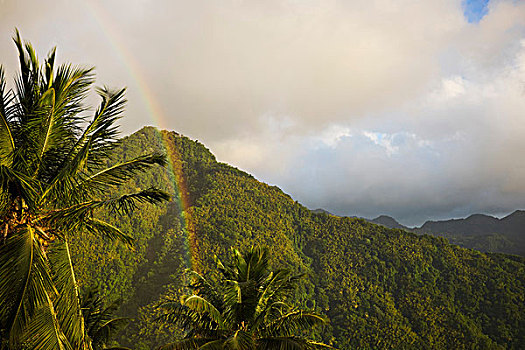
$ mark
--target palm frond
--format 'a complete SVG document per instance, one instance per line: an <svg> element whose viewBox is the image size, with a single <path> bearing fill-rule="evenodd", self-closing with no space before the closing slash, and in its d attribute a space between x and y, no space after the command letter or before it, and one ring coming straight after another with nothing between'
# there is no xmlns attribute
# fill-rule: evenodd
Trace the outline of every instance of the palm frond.
<svg viewBox="0 0 525 350"><path fill-rule="evenodd" d="M94 350L107 349L105 346L117 332L125 326L129 320L128 318L116 317L113 315L118 307L117 301L107 306L106 306L99 294L98 287L91 287L86 290L84 290L81 296L81 306L85 324L85 330L86 334L92 341L92 346ZM122 347L114 347L114 349L119 349Z"/></svg>
<svg viewBox="0 0 525 350"><path fill-rule="evenodd" d="M76 279L67 237L65 237L54 244L49 252L48 257L52 268L54 284L58 291L58 295L54 302L58 320L61 329L71 345L75 348L81 348L85 342L84 335L84 322L80 302L80 293Z"/></svg>
<svg viewBox="0 0 525 350"><path fill-rule="evenodd" d="M87 166L89 162L99 167L102 160L101 155L107 157L106 151L115 144L118 133L117 127L114 124L119 117L119 113L123 110L125 102L124 95L124 89L114 92L103 90L100 92L102 99L101 105L98 109L92 121L90 122L67 155L58 173L44 195L45 198L49 193L57 192L53 198L59 196L64 193L56 190L56 188L62 188L66 191L72 191L74 186L72 186L71 177L76 175L80 172L88 172ZM65 181L67 181L68 187L61 184Z"/></svg>
<svg viewBox="0 0 525 350"><path fill-rule="evenodd" d="M129 318L112 318L108 319L108 315L106 315L102 312L103 315L101 324L97 325L96 329L92 331L90 336L94 343L102 345L108 343L113 335L119 331L129 322Z"/></svg>
<svg viewBox="0 0 525 350"><path fill-rule="evenodd" d="M305 330L308 330L317 325L324 325L329 322L326 318L315 313L300 310L296 311L290 312L278 318L261 329L261 333L271 336L291 336L299 333Z"/></svg>
<svg viewBox="0 0 525 350"><path fill-rule="evenodd" d="M185 339L173 342L159 347L159 350L193 350L200 349L200 346L213 341L216 341L216 339L198 338L188 338L190 339Z"/></svg>
<svg viewBox="0 0 525 350"><path fill-rule="evenodd" d="M215 304L222 300L222 296L220 296L218 291L204 276L197 272L189 269L188 268L185 272L188 276L192 282L191 282L189 286L195 293L200 295L204 297L211 302Z"/></svg>
<svg viewBox="0 0 525 350"><path fill-rule="evenodd" d="M237 350L255 350L255 341L250 333L242 330L238 330L232 334L229 338L224 341L224 346L226 349Z"/></svg>
<svg viewBox="0 0 525 350"><path fill-rule="evenodd" d="M90 176L79 184L79 188L74 190L91 190L94 188L103 191L107 190L107 186L117 186L122 184L137 174L155 165L166 166L166 156L159 153L153 153L147 155L141 156L125 162L116 164L110 167L104 169Z"/></svg>
<svg viewBox="0 0 525 350"><path fill-rule="evenodd" d="M36 172L44 171L43 175L46 180L53 179L62 171L64 160L77 139L77 135L80 130L80 125L84 118L78 115L83 109L81 103L92 82L91 69L74 68L64 65L59 67L54 80L49 88L43 92L38 104L33 112L34 117L24 124L25 132L33 136L33 142L36 148L30 152L37 156L35 160L36 164ZM58 164L62 166L53 166Z"/></svg>
<svg viewBox="0 0 525 350"><path fill-rule="evenodd" d="M279 270L269 276L264 289L258 301L255 312L255 317L262 313L266 309L268 304L273 297L280 291L285 284L289 282L289 277L291 272L287 270Z"/></svg>
<svg viewBox="0 0 525 350"><path fill-rule="evenodd" d="M234 280L226 280L227 285L228 287L224 296L226 306L227 305L232 305L240 303L242 303L243 299L242 290L241 286L239 282Z"/></svg>
<svg viewBox="0 0 525 350"><path fill-rule="evenodd" d="M93 234L102 236L107 238L111 240L119 240L131 248L133 245L133 237L126 234L116 227L108 223L95 218L90 218L86 218L85 227L87 231Z"/></svg>
<svg viewBox="0 0 525 350"><path fill-rule="evenodd" d="M19 197L24 199L25 204L31 209L35 208L38 202L39 184L34 180L24 174L5 165L0 165L0 190L3 194L7 194L13 198Z"/></svg>
<svg viewBox="0 0 525 350"><path fill-rule="evenodd" d="M266 338L262 338L258 340L258 349L265 350L303 350L326 349L334 349L331 346L303 338L299 337L268 337Z"/></svg>
<svg viewBox="0 0 525 350"><path fill-rule="evenodd" d="M182 298L182 304L195 312L200 314L205 313L211 318L213 322L217 323L220 328L224 327L223 326L223 321L222 316L215 306L205 299L197 295L187 296Z"/></svg>
<svg viewBox="0 0 525 350"><path fill-rule="evenodd" d="M23 77L24 81L29 74L29 63L25 55L25 51L23 47L24 46L19 32L18 29L15 29L15 35L13 39L18 50L21 73L22 79Z"/></svg>
<svg viewBox="0 0 525 350"><path fill-rule="evenodd" d="M207 328L208 325L200 323L201 316L194 311L183 305L179 302L165 302L160 307L166 311L154 320L163 320L172 324L179 327L184 330L196 329L200 329Z"/></svg>
<svg viewBox="0 0 525 350"><path fill-rule="evenodd" d="M14 140L12 135L11 126L8 119L8 111L11 98L5 90L6 86L4 71L3 67L0 64L0 165L9 164L11 163L12 155L15 147Z"/></svg>
<svg viewBox="0 0 525 350"><path fill-rule="evenodd" d="M238 314L242 306L243 298L242 289L240 283L236 281L232 280L226 280L223 298L224 298L224 322L231 326L241 321L242 315Z"/></svg>
<svg viewBox="0 0 525 350"><path fill-rule="evenodd" d="M14 234L10 235L4 244L0 245L0 288L0 312L1 328L8 329L11 346L15 347L22 335L32 316L39 309L47 304L49 299L48 292L56 292L49 274L46 258L43 254L39 244L34 235L34 231L31 226L25 225L17 229Z"/></svg>
<svg viewBox="0 0 525 350"><path fill-rule="evenodd" d="M86 129L86 133L83 134L89 136L93 145L92 152L96 155L100 154L106 157L107 156L106 151L116 143L119 133L116 123L121 117L127 102L125 96L125 89L115 90L111 90L106 87L97 88L97 93L101 98L101 102L90 124ZM98 159L93 159L94 163Z"/></svg>
<svg viewBox="0 0 525 350"><path fill-rule="evenodd" d="M268 256L268 250L257 247L252 247L246 254L245 262L246 260L246 270L245 274L247 280L251 279L255 280L259 283L263 281L267 277L269 273L268 268L269 261Z"/></svg>
<svg viewBox="0 0 525 350"><path fill-rule="evenodd" d="M110 226L100 221L97 224L92 218L94 211L101 208L106 208L114 212L129 214L136 208L137 203L144 203L157 204L171 198L166 192L154 188L150 188L136 193L123 195L105 200L93 200L74 205L70 207L51 211L42 216L42 220L49 222L53 222L55 227L59 228L66 231L72 231L81 229L87 226L91 228L100 229L103 234L107 234L111 237L118 237L127 240L127 238L119 235L117 231L111 229Z"/></svg>
<svg viewBox="0 0 525 350"><path fill-rule="evenodd" d="M80 128L84 122L85 118L79 114L85 110L85 108L82 103L89 92L90 88L94 82L94 75L92 67L79 67L68 64L62 64L54 72L54 77L51 86L56 92L56 114L61 116L64 120L65 124L69 126L72 133L77 136L80 131Z"/></svg>
<svg viewBox="0 0 525 350"><path fill-rule="evenodd" d="M102 196L107 193L109 187L116 187L125 183L131 178L141 172L142 172L155 165L166 166L166 156L159 153L154 153L146 155L102 169L91 175L88 175L89 167L88 162L97 163L96 167L100 168L100 159L93 156L93 138L90 138L80 149L75 151L76 155L65 164L53 180L42 196L45 200L60 202L64 201L74 202L76 201L81 202L95 195Z"/></svg>
<svg viewBox="0 0 525 350"><path fill-rule="evenodd" d="M19 61L21 74L19 79L17 82L17 92L20 108L19 112L21 117L23 114L24 110L32 110L34 103L35 96L37 95L37 91L38 84L36 84L38 75L34 70L34 62L36 58L33 49L33 59L26 54L26 48L21 38L19 31L16 29L15 35L13 39L17 48L19 56ZM26 119L22 117L22 119Z"/></svg>
<svg viewBox="0 0 525 350"><path fill-rule="evenodd" d="M54 78L53 80L55 58L56 54L56 47L54 47L49 53L45 61L44 68L44 89L48 89L51 88Z"/></svg>
<svg viewBox="0 0 525 350"><path fill-rule="evenodd" d="M32 147L30 147L34 157L34 162L32 172L34 178L41 168L44 161L44 153L50 148L57 147L57 143L62 142L64 136L64 128L60 128L61 119L54 113L55 103L55 90L51 87L41 95L38 105L38 109L33 111L34 116L31 120L24 124L24 128L23 132L32 136Z"/></svg>
<svg viewBox="0 0 525 350"><path fill-rule="evenodd" d="M220 339L216 340L210 341L202 345L197 349L201 350L223 350L224 348L224 339Z"/></svg>
<svg viewBox="0 0 525 350"><path fill-rule="evenodd" d="M37 310L35 314L24 333L20 338L21 342L28 348L36 350L68 350L81 349L80 347L72 346L63 332L58 321L56 312L53 307L53 303L48 295L48 304L38 310Z"/></svg>
<svg viewBox="0 0 525 350"><path fill-rule="evenodd" d="M117 198L107 200L103 201L103 205L115 212L126 214L131 213L136 207L137 203L141 203L158 204L164 201L167 201L171 199L171 196L167 193L161 190L154 188L150 188L136 193L124 195Z"/></svg>

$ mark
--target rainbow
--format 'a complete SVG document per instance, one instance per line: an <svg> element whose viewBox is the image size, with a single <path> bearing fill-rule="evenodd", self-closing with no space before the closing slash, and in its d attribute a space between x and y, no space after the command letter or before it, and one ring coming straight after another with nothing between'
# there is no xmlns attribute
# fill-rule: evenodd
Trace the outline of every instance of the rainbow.
<svg viewBox="0 0 525 350"><path fill-rule="evenodd" d="M128 49L123 44L119 34L111 19L103 8L95 2L91 1L83 1L84 6L103 31L106 38L125 67L129 74L137 84L141 97L154 124L161 129L167 129L166 117L147 81L141 72L140 65ZM161 131L155 129L162 144L168 156L168 171L172 193L175 193L175 200L179 201L179 206L182 210L181 214L187 255L186 263L189 268L200 270L197 262L199 255L197 249L198 245L195 235L195 228L189 211L190 205L190 198L188 189L182 171L179 153L174 146L174 142L169 142L170 133Z"/></svg>

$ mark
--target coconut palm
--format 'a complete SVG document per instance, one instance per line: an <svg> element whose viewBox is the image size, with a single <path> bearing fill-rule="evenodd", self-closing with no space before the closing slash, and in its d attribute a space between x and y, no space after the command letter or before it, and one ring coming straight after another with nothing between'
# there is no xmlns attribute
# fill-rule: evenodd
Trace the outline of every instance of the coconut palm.
<svg viewBox="0 0 525 350"><path fill-rule="evenodd" d="M253 248L243 254L236 250L232 250L232 263L226 266L217 259L217 274L208 278L194 271L190 272L192 279L190 286L193 294L180 297L180 301L170 301L164 304L165 313L161 318L181 328L185 333L184 338L161 347L162 350L179 349L237 349L241 350L262 349L306 349L331 348L329 346L309 339L303 336L315 326L325 324L328 319L313 312L296 308L289 303L299 276L293 276L289 270L283 269L269 271L267 249Z"/></svg>
<svg viewBox="0 0 525 350"><path fill-rule="evenodd" d="M132 176L156 164L164 165L165 157L160 154L148 154L132 160L112 165L109 156L117 144L118 130L117 124L125 105L124 90L97 89L101 102L90 118L86 114L85 99L94 82L93 68L76 67L69 64L55 65L55 48L51 51L41 66L30 43L23 43L17 30L14 40L19 53L20 71L13 89L7 90L4 72L0 66L0 336L2 348L17 349L90 349L90 342L86 337L69 243L72 237L83 231L112 239L117 238L131 244L131 238L112 225L96 218L97 210L109 210L119 213L129 212L140 202L156 203L169 198L167 194L154 188L115 197L108 197L109 190L123 184Z"/></svg>

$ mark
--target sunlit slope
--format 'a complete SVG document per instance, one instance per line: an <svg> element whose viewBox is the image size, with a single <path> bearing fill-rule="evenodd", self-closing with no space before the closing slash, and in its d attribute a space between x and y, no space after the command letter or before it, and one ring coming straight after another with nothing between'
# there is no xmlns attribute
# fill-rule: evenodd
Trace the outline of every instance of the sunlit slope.
<svg viewBox="0 0 525 350"><path fill-rule="evenodd" d="M335 217L325 214L314 214L277 188L260 182L248 174L216 161L212 154L201 144L173 133L160 133L152 128L145 128L122 140L118 157L125 159L152 149L167 150L172 161L170 170L158 169L129 183L129 188L145 188L154 185L168 189L174 194L174 201L165 206L140 208L132 217L114 222L136 238L134 252L88 236L78 244L80 279L85 283L99 282L110 297L124 301L121 311L124 315L136 318L124 334L124 343L140 349L149 349L168 339L163 333L163 325L152 323L154 306L166 293L178 294L184 285L182 271L190 265L205 272L216 254L221 257L232 246L242 248L256 244L270 247L273 265L289 267L305 274L296 302L314 308L330 317L332 323L321 335L324 341L340 348L410 348L417 349L508 348L519 349L525 342L525 264L524 259L502 255L485 254L451 245L441 238L422 236L399 230L392 230L357 219Z"/></svg>

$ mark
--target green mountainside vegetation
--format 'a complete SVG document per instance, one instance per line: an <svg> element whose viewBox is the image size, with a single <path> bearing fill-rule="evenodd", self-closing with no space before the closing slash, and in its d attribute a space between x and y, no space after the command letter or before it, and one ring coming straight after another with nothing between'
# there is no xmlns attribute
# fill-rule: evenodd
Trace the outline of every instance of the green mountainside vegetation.
<svg viewBox="0 0 525 350"><path fill-rule="evenodd" d="M337 217L324 213L315 214L275 187L259 182L251 175L218 161L203 145L178 134L147 127L121 141L112 161L117 162L155 151L167 152L171 165L167 168L156 167L153 171L133 177L114 195L156 187L171 193L175 200L158 206L144 205L130 217L117 217L109 213L101 217L135 238L133 251L118 242L110 242L88 234L76 237L72 243L78 279L83 286L97 286L108 303L121 302L118 315L132 319L120 336L119 344L135 349L153 349L183 336L171 323L159 320L161 303L188 293L186 268L206 273L216 266L215 256L225 260L232 246L244 252L252 246L267 247L272 269L287 268L294 274L303 274L294 295L295 303L300 308L313 310L328 317L330 325L312 330L312 338L342 349L521 349L525 343L525 260L521 257L498 254L487 254L449 244L445 238L417 234L372 224L362 219Z"/></svg>

